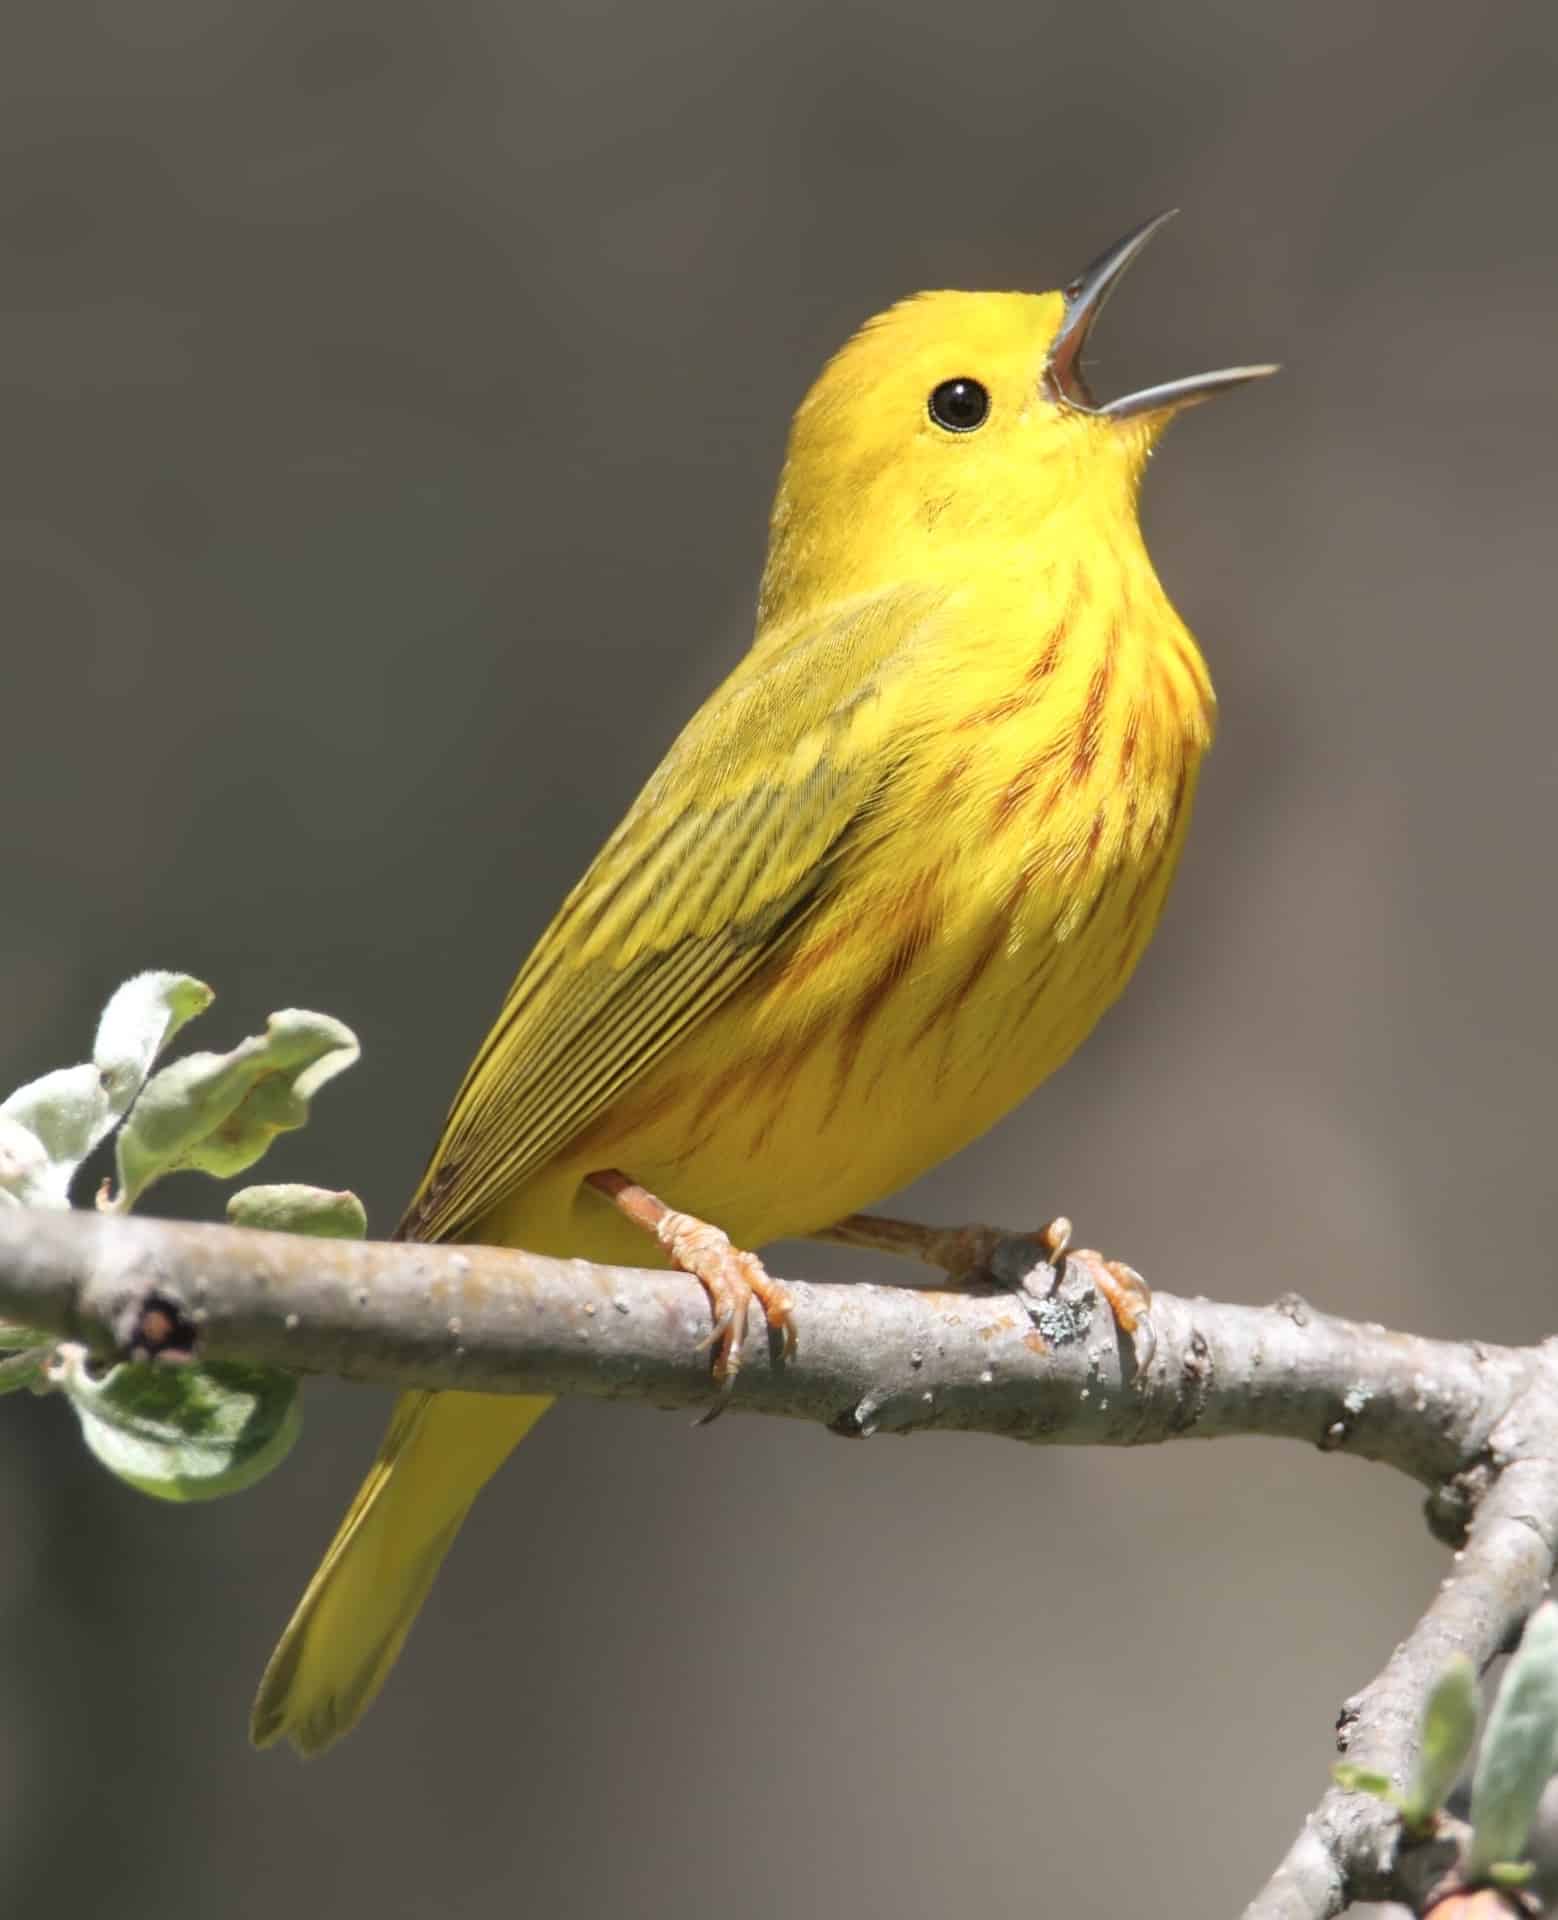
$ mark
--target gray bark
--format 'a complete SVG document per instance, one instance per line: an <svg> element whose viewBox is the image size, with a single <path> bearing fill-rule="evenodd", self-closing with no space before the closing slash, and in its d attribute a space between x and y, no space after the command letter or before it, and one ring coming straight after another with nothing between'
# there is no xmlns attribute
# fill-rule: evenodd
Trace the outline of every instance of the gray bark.
<svg viewBox="0 0 1558 1920"><path fill-rule="evenodd" d="M728 1407L821 1422L843 1435L966 1429L1042 1444L1135 1445L1245 1433L1288 1439L1389 1464L1429 1488L1429 1523L1460 1546L1449 1576L1380 1675L1342 1710L1338 1745L1351 1761L1403 1784L1414 1758L1423 1700L1455 1650L1484 1666L1513 1639L1544 1593L1558 1549L1558 1352L1553 1343L1519 1349L1426 1340L1317 1313L1293 1295L1261 1308L1155 1294L1155 1349L1144 1367L1093 1288L1085 1255L1072 1257L1064 1280L1033 1295L989 1286L959 1290L790 1282L799 1348L786 1359L754 1314ZM709 1408L708 1307L700 1285L678 1272L608 1268L504 1249L326 1240L227 1227L0 1209L0 1315L102 1353L244 1361L404 1387L630 1398L666 1407ZM1423 1912L1454 1851L1447 1841L1406 1848L1389 1805L1333 1786L1322 1798L1245 1920L1311 1920L1363 1898L1397 1900Z"/></svg>

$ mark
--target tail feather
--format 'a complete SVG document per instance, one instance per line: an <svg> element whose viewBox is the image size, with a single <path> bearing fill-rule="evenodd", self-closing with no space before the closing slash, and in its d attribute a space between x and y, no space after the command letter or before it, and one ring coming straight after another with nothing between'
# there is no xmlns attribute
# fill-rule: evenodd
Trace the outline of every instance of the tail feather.
<svg viewBox="0 0 1558 1920"><path fill-rule="evenodd" d="M306 1757L322 1751L352 1727L382 1686L454 1537L480 1488L551 1402L544 1398L413 1392L400 1396L381 1449L265 1670L251 1716L251 1739L261 1748L285 1736Z"/></svg>

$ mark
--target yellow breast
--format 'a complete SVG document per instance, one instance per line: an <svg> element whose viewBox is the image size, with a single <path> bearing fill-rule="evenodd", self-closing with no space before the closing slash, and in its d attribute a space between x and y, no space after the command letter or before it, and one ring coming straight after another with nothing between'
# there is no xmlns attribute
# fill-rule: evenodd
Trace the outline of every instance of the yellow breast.
<svg viewBox="0 0 1558 1920"><path fill-rule="evenodd" d="M980 1134L1066 1059L1125 985L1157 922L1188 823L1200 758L1212 735L1213 701L1203 661L1155 582L1118 567L1095 580L1077 558L966 596L931 659L919 663L915 700L862 709L860 726L888 725L935 743L908 765L887 806L860 833L825 904L759 974L683 1042L537 1182L505 1229L523 1240L639 1257L577 1183L598 1164L631 1165L636 1178L751 1245L812 1230L881 1199Z"/></svg>

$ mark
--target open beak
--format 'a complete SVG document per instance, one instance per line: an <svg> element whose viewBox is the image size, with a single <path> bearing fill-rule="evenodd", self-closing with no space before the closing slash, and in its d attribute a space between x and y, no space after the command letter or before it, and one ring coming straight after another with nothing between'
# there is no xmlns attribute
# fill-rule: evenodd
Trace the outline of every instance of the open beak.
<svg viewBox="0 0 1558 1920"><path fill-rule="evenodd" d="M1163 383L1098 406L1081 369L1081 357L1092 328L1119 279L1148 242L1178 211L1172 208L1148 220L1107 251L1063 291L1066 305L1062 326L1052 344L1042 383L1048 399L1096 417L1119 420L1159 411L1175 410L1279 371L1275 365L1265 364L1228 368Z"/></svg>

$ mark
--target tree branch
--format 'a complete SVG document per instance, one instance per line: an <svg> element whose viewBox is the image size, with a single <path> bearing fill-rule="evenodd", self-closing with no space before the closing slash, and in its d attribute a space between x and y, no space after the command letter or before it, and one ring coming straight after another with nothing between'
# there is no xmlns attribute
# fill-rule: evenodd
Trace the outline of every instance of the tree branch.
<svg viewBox="0 0 1558 1920"><path fill-rule="evenodd" d="M1415 1762L1424 1701L1454 1653L1466 1654L1480 1672L1518 1640L1522 1626L1544 1597L1558 1554L1558 1462L1547 1454L1558 1438L1558 1401L1549 1342L1542 1351L1549 1360L1496 1425L1482 1462L1466 1470L1460 1492L1475 1513L1453 1569L1416 1626L1371 1684L1344 1704L1338 1724L1338 1746L1352 1764L1385 1776L1401 1791ZM1321 1800L1270 1881L1247 1909L1243 1920L1328 1920L1354 1899L1402 1900L1421 1912L1454 1859L1454 1845L1433 1842L1405 1849L1395 1812L1378 1798L1333 1786Z"/></svg>
<svg viewBox="0 0 1558 1920"><path fill-rule="evenodd" d="M1084 1255L1040 1302L993 1286L957 1291L790 1282L799 1350L786 1360L754 1326L728 1403L735 1409L820 1421L841 1434L965 1429L1047 1444L1132 1445L1245 1433L1292 1439L1386 1463L1430 1488L1429 1519L1443 1538L1466 1538L1453 1572L1381 1675L1343 1709L1341 1744L1352 1762L1405 1782L1427 1693L1455 1650L1486 1666L1540 1601L1558 1549L1558 1350L1435 1342L1319 1314L1291 1294L1263 1309L1155 1294L1156 1353L1141 1371L1093 1287ZM345 1241L126 1217L0 1208L0 1314L103 1353L243 1361L398 1386L630 1398L670 1407L710 1405L707 1302L698 1283L677 1272L619 1269L495 1248ZM1398 1820L1384 1802L1331 1788L1245 1920L1322 1920L1360 1897L1422 1903L1444 1864L1443 1849L1402 1847Z"/></svg>
<svg viewBox="0 0 1558 1920"><path fill-rule="evenodd" d="M788 1362L772 1354L760 1325L750 1330L731 1406L863 1431L972 1430L1046 1443L1131 1445L1243 1433L1291 1438L1385 1462L1432 1487L1486 1452L1494 1427L1525 1389L1539 1355L1420 1339L1319 1315L1293 1296L1265 1309L1154 1295L1157 1354L1141 1376L1076 1258L1064 1283L1035 1314L1010 1290L936 1291L890 1285L792 1283L800 1349ZM486 1247L344 1241L139 1218L7 1210L0 1213L0 1313L107 1353L151 1348L138 1318L153 1295L187 1316L192 1347L205 1361L232 1359L397 1386L633 1398L664 1406L709 1405L706 1297L695 1281L677 1272L622 1269Z"/></svg>

